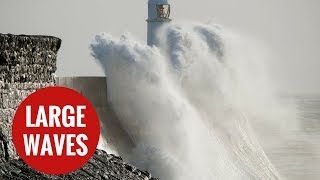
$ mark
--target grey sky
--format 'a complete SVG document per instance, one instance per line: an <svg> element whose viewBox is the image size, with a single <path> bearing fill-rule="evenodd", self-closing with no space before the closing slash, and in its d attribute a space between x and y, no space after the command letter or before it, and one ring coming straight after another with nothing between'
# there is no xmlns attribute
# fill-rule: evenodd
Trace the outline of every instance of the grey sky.
<svg viewBox="0 0 320 180"><path fill-rule="evenodd" d="M249 35L266 43L276 58L270 59L271 77L275 81L280 91L320 93L320 47L320 1L316 0L222 0L171 0L172 8L172 19L177 20L190 20L200 22L207 22L212 20L232 29ZM92 59L88 46L95 34L99 32L109 32L114 35L119 35L126 31L130 32L141 40L146 41L147 0L50 0L0 0L0 32L18 34L43 34L56 36L62 38L62 46L58 58L58 68L57 75L62 76L89 76L104 75Z"/></svg>

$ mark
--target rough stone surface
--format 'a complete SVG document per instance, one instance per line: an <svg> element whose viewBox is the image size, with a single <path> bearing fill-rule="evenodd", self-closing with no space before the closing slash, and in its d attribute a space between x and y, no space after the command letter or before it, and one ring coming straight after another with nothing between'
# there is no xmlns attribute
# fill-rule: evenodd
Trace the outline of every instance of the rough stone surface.
<svg viewBox="0 0 320 180"><path fill-rule="evenodd" d="M33 36L4 34L0 34L0 179L39 180L37 179L76 180L88 179L86 180L96 179L119 180L146 180L153 179L149 173L138 169L135 167L125 163L120 157L110 155L103 151L97 149L94 155L87 164L80 169L70 174L58 176L47 175L37 172L24 163L19 157L16 152L12 142L11 127L13 117L16 109L21 102L31 93L41 88L56 85L55 74L57 53L62 42L59 38L48 36Z"/></svg>
<svg viewBox="0 0 320 180"><path fill-rule="evenodd" d="M142 171L133 166L127 164L119 157L112 155L110 155L105 152L97 149L94 155L85 166L76 171L66 175L46 175L38 172L34 170L28 166L20 159L16 160L11 160L2 164L0 167L0 179L8 179L31 180L48 180L52 179L57 180L80 180L87 179L89 180L94 179L103 180L101 179L112 180L156 180L156 178L152 178L148 172Z"/></svg>
<svg viewBox="0 0 320 180"><path fill-rule="evenodd" d="M4 34L0 34L0 157L2 161L14 158L18 158L13 143L12 145L11 126L13 117L16 109L23 100L31 93L41 88L55 85L55 77L57 53L61 44L61 40L58 38L50 36L33 36Z"/></svg>
<svg viewBox="0 0 320 180"><path fill-rule="evenodd" d="M57 53L59 49L62 41L58 38L50 36L32 36L20 35L4 34L0 34L0 81L8 83L17 83L15 82L23 83L27 82L38 83L49 83L54 81L54 76L53 74L56 70L56 63Z"/></svg>

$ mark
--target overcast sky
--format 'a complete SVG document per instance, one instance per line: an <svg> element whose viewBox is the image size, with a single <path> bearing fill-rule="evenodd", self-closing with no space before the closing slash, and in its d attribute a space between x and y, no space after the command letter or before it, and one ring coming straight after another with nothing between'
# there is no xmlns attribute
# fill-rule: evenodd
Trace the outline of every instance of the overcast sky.
<svg viewBox="0 0 320 180"><path fill-rule="evenodd" d="M215 0L172 0L172 20L190 20L200 22L207 22L211 20L231 29L247 34L267 44L275 58L270 60L271 77L275 82L279 90L286 92L305 92L320 93L320 0ZM130 32L142 41L146 41L147 0L29 0L0 0L0 33L53 35L62 39L62 45L58 57L58 68L57 75L62 76L98 76L104 74L92 59L88 47L95 34L99 32L109 32L117 36L125 32Z"/></svg>

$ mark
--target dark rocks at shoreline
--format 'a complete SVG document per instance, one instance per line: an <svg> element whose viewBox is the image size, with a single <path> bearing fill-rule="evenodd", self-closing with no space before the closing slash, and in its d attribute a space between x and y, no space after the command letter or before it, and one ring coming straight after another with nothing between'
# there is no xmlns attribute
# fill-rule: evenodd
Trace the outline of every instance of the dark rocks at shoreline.
<svg viewBox="0 0 320 180"><path fill-rule="evenodd" d="M89 180L93 179L102 180L157 180L156 178L152 178L148 172L142 171L133 166L126 163L119 157L112 155L108 154L101 150L96 150L94 156L90 159L88 163L78 170L69 174L65 175L46 175L38 172L34 170L27 165L20 159L15 160L11 160L0 165L0 179L8 179L31 180L52 180L50 179L59 180Z"/></svg>

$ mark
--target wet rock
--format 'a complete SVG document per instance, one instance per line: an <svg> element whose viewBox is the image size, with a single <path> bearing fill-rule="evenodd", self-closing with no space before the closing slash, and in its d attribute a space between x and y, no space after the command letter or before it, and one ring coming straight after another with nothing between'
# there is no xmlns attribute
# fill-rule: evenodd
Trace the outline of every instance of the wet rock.
<svg viewBox="0 0 320 180"><path fill-rule="evenodd" d="M127 164L120 158L116 156L108 154L101 150L96 150L94 156L90 159L88 163L78 170L69 174L65 175L46 175L38 172L34 170L25 164L21 159L13 160L3 163L0 167L0 179L11 179L30 180L34 180L38 179L47 180L51 179L60 180L80 180L85 179L92 180L90 179L107 180L156 180L156 178L152 178L148 172L141 171L132 166Z"/></svg>

